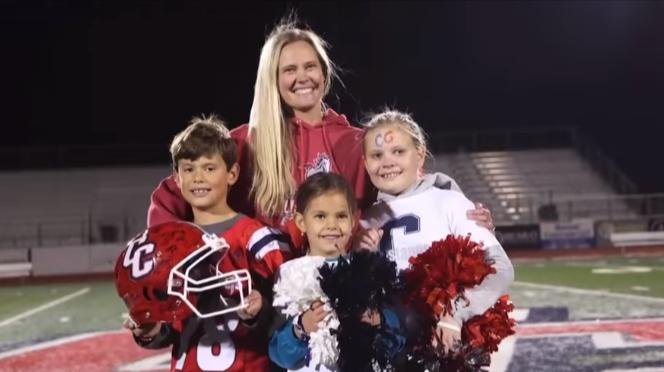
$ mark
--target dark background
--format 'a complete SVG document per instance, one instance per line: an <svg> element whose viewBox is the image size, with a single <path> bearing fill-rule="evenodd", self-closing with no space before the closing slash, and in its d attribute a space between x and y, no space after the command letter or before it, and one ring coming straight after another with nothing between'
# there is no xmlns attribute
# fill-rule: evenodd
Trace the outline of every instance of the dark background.
<svg viewBox="0 0 664 372"><path fill-rule="evenodd" d="M277 2L256 3L188 2L117 2L9 1L0 3L2 133L0 145L6 150L58 145L157 145L165 164L168 160L167 144L193 114L216 112L235 126L248 120L260 47L274 24L290 9L331 44L330 56L341 68L345 88L336 81L334 92L325 101L356 124L367 112L388 104L411 112L427 132L526 127L575 126L611 157L644 192L664 191L661 128L664 118L664 2L616 1L481 2L361 3L356 4Z"/></svg>

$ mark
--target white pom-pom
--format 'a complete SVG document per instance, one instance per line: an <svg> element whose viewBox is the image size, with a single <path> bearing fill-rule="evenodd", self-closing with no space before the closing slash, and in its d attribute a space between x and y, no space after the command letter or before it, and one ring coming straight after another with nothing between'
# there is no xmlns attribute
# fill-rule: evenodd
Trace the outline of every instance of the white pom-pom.
<svg viewBox="0 0 664 372"><path fill-rule="evenodd" d="M326 298L320 287L318 280L318 269L325 261L325 257L313 256L307 256L287 262L280 268L280 278L274 286L275 296L273 302L274 307L282 307L282 313L290 317L294 316L308 310L313 302L324 297Z"/></svg>
<svg viewBox="0 0 664 372"><path fill-rule="evenodd" d="M339 352L337 339L331 332L339 328L339 321L336 314L329 303L329 299L321 289L319 281L319 268L326 262L324 257L314 256L305 256L285 263L281 266L279 279L274 286L275 297L274 295L273 306L282 308L282 313L288 316L293 317L310 309L311 305L314 301L322 301L325 310L330 313L318 324L319 329L309 335L309 346L311 357L310 364L318 368L321 364L333 370L336 366Z"/></svg>

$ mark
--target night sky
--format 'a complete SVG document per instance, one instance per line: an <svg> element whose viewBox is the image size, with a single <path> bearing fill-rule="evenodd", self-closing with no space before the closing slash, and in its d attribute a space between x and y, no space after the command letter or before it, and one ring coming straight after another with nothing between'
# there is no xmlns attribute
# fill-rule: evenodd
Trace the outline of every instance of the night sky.
<svg viewBox="0 0 664 372"><path fill-rule="evenodd" d="M664 172L660 165L664 116L664 2L614 1L483 2L413 3L285 3L157 2L127 2L5 1L0 4L2 50L1 81L3 124L1 147L96 144L138 144L163 145L164 163L168 160L166 145L194 114L216 112L234 126L246 122L251 103L258 57L265 36L276 22L291 9L331 44L330 56L341 68L345 88L338 83L326 102L356 123L368 112L386 104L412 112L424 129L448 131L528 127L575 126L617 162L644 192L664 191Z"/></svg>

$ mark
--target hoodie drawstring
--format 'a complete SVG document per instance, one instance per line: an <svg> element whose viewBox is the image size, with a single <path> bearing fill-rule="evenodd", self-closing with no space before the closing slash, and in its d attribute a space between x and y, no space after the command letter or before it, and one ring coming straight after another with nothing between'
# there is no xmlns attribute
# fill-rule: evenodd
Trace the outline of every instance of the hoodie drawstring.
<svg viewBox="0 0 664 372"><path fill-rule="evenodd" d="M328 112L326 112L323 117L322 128L322 132L323 142L326 152L328 152L330 157L331 165L330 163L330 168L332 168L335 164L340 169L341 165L337 163L334 154L333 149L328 136L327 135L325 117L327 113ZM341 169L337 170L341 173ZM330 169L331 172L333 170L331 169Z"/></svg>

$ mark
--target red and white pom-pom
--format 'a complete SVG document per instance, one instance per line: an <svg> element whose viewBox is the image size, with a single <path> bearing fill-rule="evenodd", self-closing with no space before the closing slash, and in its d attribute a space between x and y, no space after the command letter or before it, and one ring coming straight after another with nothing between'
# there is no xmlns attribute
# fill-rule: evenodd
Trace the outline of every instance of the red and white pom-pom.
<svg viewBox="0 0 664 372"><path fill-rule="evenodd" d="M464 325L462 329L462 339L464 344L467 344L474 348L480 348L490 353L498 350L498 345L504 338L515 333L516 321L509 317L509 312L513 311L514 306L509 300L509 295L503 295L498 300L495 305L483 313L468 320Z"/></svg>
<svg viewBox="0 0 664 372"><path fill-rule="evenodd" d="M480 284L485 277L496 271L486 259L482 244L471 241L469 236L459 236L449 235L443 240L435 241L426 251L409 259L410 267L404 271L406 290L405 303L410 304L420 301L427 303L436 315L452 313L452 302L463 297L464 289Z"/></svg>

